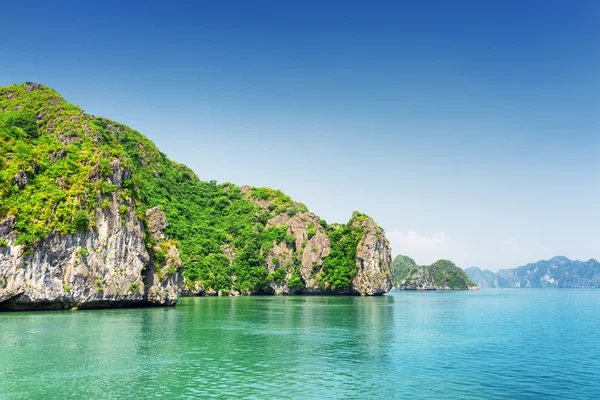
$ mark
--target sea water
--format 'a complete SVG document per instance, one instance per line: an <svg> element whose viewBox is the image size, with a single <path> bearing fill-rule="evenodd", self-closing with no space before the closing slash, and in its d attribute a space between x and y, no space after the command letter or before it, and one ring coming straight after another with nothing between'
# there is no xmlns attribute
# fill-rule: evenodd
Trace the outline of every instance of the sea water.
<svg viewBox="0 0 600 400"><path fill-rule="evenodd" d="M432 292L393 292L381 297L226 297L182 298L176 307L162 308L8 313L0 313L0 399L198 398L313 399L381 398L436 399L600 399L600 290L538 289L492 289L478 291Z"/></svg>

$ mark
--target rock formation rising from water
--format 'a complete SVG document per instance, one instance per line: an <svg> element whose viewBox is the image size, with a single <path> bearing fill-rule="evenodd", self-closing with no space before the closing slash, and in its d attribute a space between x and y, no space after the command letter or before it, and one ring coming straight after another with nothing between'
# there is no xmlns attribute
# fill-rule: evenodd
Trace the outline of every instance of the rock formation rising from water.
<svg viewBox="0 0 600 400"><path fill-rule="evenodd" d="M52 309L155 305L174 305L180 293L191 295L212 295L292 294L305 293L379 295L391 290L393 280L390 247L382 229L366 215L356 212L347 224L329 224L278 190L201 181L190 169L169 159L140 133L122 124L88 114L63 100L57 92L42 85L29 83L0 88L0 290L0 309Z"/></svg>

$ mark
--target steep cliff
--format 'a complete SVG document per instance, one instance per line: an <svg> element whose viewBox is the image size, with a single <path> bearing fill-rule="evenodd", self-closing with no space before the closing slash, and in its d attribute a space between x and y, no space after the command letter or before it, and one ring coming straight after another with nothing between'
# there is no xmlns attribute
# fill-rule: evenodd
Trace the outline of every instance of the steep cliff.
<svg viewBox="0 0 600 400"><path fill-rule="evenodd" d="M305 207L277 190L201 181L189 168L170 160L145 137L127 126L88 114L63 100L54 90L38 84L26 84L0 88L0 288L0 309L18 309L152 305L173 305L181 288L187 294L228 295L318 293L375 295L390 291L392 276L389 245L381 228L363 214L355 213L349 223L328 225Z"/></svg>
<svg viewBox="0 0 600 400"><path fill-rule="evenodd" d="M372 219L358 212L354 212L350 221L345 225L338 224L328 225L317 216L307 211L299 211L291 216L286 212L277 215L267 221L266 230L273 229L281 232L278 238L269 239L261 249L270 278L269 287L274 294L343 294L376 295L388 292L392 287L391 249L382 229L374 223ZM267 209L273 204L268 201L260 201L253 197L248 187L242 187L243 192L247 194L252 201ZM295 207L303 208L300 204Z"/></svg>
<svg viewBox="0 0 600 400"><path fill-rule="evenodd" d="M465 272L450 261L446 260L440 260L428 266L415 266L405 269L396 277L395 286L401 290L476 290L480 289L467 276Z"/></svg>

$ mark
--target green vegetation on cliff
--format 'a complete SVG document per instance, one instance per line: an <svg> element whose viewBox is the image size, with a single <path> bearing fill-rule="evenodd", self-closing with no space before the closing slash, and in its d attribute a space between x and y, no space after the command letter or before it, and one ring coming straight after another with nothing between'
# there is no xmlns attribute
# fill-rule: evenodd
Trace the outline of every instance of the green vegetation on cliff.
<svg viewBox="0 0 600 400"><path fill-rule="evenodd" d="M73 233L78 229L86 229L95 222L90 217L104 197L114 192L117 188L105 178L111 173L110 162L116 158L123 158L125 167L128 161L115 136L104 135L91 117L83 114L78 108L65 102L54 92L48 89L26 92L26 85L18 85L2 89L5 93L0 100L0 139L0 218L10 215L17 217L15 229L19 233L18 244L32 245L53 231L63 234ZM125 199L131 196L131 191L127 190L120 194ZM82 125L81 119L87 119Z"/></svg>
<svg viewBox="0 0 600 400"><path fill-rule="evenodd" d="M305 283L299 273L300 261L295 253L291 263L279 266L281 260L273 258L272 263L279 268L270 272L265 259L275 245L285 244L289 248L296 248L296 237L290 234L287 227L268 224L275 217L283 215L289 219L300 213L308 213L307 208L279 191L267 188L243 188L232 184L201 181L188 167L170 160L140 133L119 123L87 114L77 107L66 102L52 89L33 83L0 88L0 221L9 216L16 217L15 232L18 236L17 242L30 248L51 233L72 234L94 228L96 215L111 204L108 199L119 198L119 213L126 215L133 210L139 221L146 224L145 210L158 206L166 213L168 224L164 231L172 243L177 245L180 252L187 284L224 291L235 290L244 293L268 292L270 282L286 281L290 288L303 288ZM327 235L331 244L331 252L324 262L318 284L337 290L349 288L356 273L356 247L365 232L351 220L347 225L328 225L322 220L315 226L309 225L306 240L310 240L321 230ZM157 248L151 235L147 234L147 248ZM155 249L154 259L164 261L165 253ZM115 171L123 171L121 182L114 181ZM368 217L357 212L352 219Z"/></svg>
<svg viewBox="0 0 600 400"><path fill-rule="evenodd" d="M425 289L429 290L434 289L466 289L476 286L468 277L464 270L458 267L452 262L448 260L439 260L428 266L417 266L415 262L411 258L400 255L393 260L394 270L394 286L400 289Z"/></svg>
<svg viewBox="0 0 600 400"><path fill-rule="evenodd" d="M417 266L416 262L412 258L403 255L399 255L394 258L393 262L394 278L394 282L399 282L406 276L410 269Z"/></svg>

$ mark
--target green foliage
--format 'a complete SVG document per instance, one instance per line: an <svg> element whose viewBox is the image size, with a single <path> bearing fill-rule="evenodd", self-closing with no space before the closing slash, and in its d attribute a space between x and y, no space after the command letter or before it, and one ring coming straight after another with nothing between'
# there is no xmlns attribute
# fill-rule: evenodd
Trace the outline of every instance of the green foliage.
<svg viewBox="0 0 600 400"><path fill-rule="evenodd" d="M326 258L323 266L323 270L326 280L330 284L332 289L339 290L349 289L352 285L352 280L356 274L356 252L358 244L364 235L364 231L356 224L356 215L345 225L340 225L334 226L332 231L329 232L329 236L331 247L330 255Z"/></svg>
<svg viewBox="0 0 600 400"><path fill-rule="evenodd" d="M293 289L301 289L305 288L305 284L301 276L299 271L297 269L291 277L288 282L288 286Z"/></svg>
<svg viewBox="0 0 600 400"><path fill-rule="evenodd" d="M26 84L0 88L0 221L9 215L15 216L16 244L24 245L27 253L41 239L54 232L63 235L94 227L96 216L100 210L109 210L113 202L119 202L118 212L125 218L135 203L136 219L145 221L145 210L158 205L166 212L168 225L163 232L171 239L177 241L187 282L222 291L236 290L246 293L268 293L270 281L285 279L286 271L294 271L288 283L292 288L303 289L304 283L299 273L299 261L296 246L296 239L285 226L267 226L274 216L285 214L290 217L308 212L306 206L293 200L280 191L268 188L251 188L247 191L230 183L218 184L214 181L201 181L189 168L170 160L140 133L121 124L102 118L94 118L75 106L66 102L54 90L41 86L38 90L26 91ZM332 246L331 256L327 258L320 282L335 289L348 288L354 275L356 246L361 236L360 229L350 224L334 229L321 219L320 224L329 233ZM269 275L265 259L275 246L283 243L292 249L294 265L278 268ZM157 243L146 233L145 242L159 263L165 262L167 249L153 250ZM123 171L127 170L132 174L119 185L114 183L113 170L119 163ZM316 233L315 227L310 225L307 233L310 240ZM142 290L136 283L128 290L138 293ZM173 266L166 273L174 274Z"/></svg>
<svg viewBox="0 0 600 400"><path fill-rule="evenodd" d="M263 230L260 234L261 241L263 245L263 249L267 252L272 248L273 243L279 243L285 240L287 233L287 226L274 227L272 226Z"/></svg>
<svg viewBox="0 0 600 400"><path fill-rule="evenodd" d="M466 274L462 269L457 267L454 263L448 260L440 260L427 267L426 267L435 284L440 286L445 285L454 289L466 289L470 286L474 286Z"/></svg>
<svg viewBox="0 0 600 400"><path fill-rule="evenodd" d="M172 162L158 152L154 153L146 150L146 160L140 155L138 143L146 143L147 139L136 133L128 135L121 135L122 141L131 159L136 160L133 164L134 174L138 177L139 187L139 199L146 208L160 206L165 211L169 224L165 231L166 235L181 242L180 252L182 261L185 266L184 275L190 284L199 283L214 290L230 289L232 285L231 275L235 272L237 279L236 284L249 290L256 290L265 285L249 270L261 267L264 261L260 256L261 243L274 238L270 229L261 241L261 233L265 227L258 228L255 218L257 207L245 198L239 187L232 185L218 185L214 182L202 182L186 167ZM236 249L238 256L234 265L224 256L222 246L226 244ZM158 165L159 176L155 177L154 168L147 168L148 157L155 158L153 164ZM246 277L253 282L245 282Z"/></svg>
<svg viewBox="0 0 600 400"><path fill-rule="evenodd" d="M76 211L73 218L74 220L74 225L77 230L84 230L88 229L89 225L89 217L86 211L84 210L80 210Z"/></svg>
<svg viewBox="0 0 600 400"><path fill-rule="evenodd" d="M436 288L466 289L470 286L476 286L468 277L464 270L458 267L452 262L448 260L439 260L428 266L422 266L410 265L415 261L406 257L407 266L395 273L396 284L405 281L409 286L420 287L425 283L430 284Z"/></svg>
<svg viewBox="0 0 600 400"><path fill-rule="evenodd" d="M290 234L286 234L283 240L289 247L291 247L295 248L296 242L296 238L294 235Z"/></svg>
<svg viewBox="0 0 600 400"><path fill-rule="evenodd" d="M8 246L8 241L6 240L0 240L0 247L4 247Z"/></svg>
<svg viewBox="0 0 600 400"><path fill-rule="evenodd" d="M105 158L109 160L125 156L114 137L99 144L95 138L100 130L92 123L84 130L84 119L88 117L78 108L64 101L55 91L43 86L38 90L26 92L26 85L15 85L0 90L0 119L0 216L0 220L11 214L16 217L15 230L21 242L31 247L40 239L53 232L61 234L75 233L77 229L87 229L93 222L100 193L111 193L119 189L115 185L95 179L93 174L94 168ZM26 178L21 188L15 183L17 174Z"/></svg>
<svg viewBox="0 0 600 400"><path fill-rule="evenodd" d="M256 199L261 200L269 200L273 197L273 193L267 188L252 188L251 193Z"/></svg>
<svg viewBox="0 0 600 400"><path fill-rule="evenodd" d="M141 291L140 287L138 283L132 283L129 288L129 292L135 293L137 294L141 293Z"/></svg>
<svg viewBox="0 0 600 400"><path fill-rule="evenodd" d="M64 292L68 293L72 290L71 289L68 285L64 284L63 283L63 288Z"/></svg>
<svg viewBox="0 0 600 400"><path fill-rule="evenodd" d="M401 280L405 278L407 274L413 267L417 266L414 260L407 256L399 255L394 258L393 262L394 278L394 282L397 283L401 282Z"/></svg>
<svg viewBox="0 0 600 400"><path fill-rule="evenodd" d="M112 171L110 166L109 163L108 159L102 159L100 163L99 169L100 171L101 176L106 177L108 177L112 175Z"/></svg>
<svg viewBox="0 0 600 400"><path fill-rule="evenodd" d="M6 113L1 117L5 126L10 127L16 127L21 129L31 138L37 138L39 135L39 131L36 122L36 116L34 112L30 111L11 111Z"/></svg>
<svg viewBox="0 0 600 400"><path fill-rule="evenodd" d="M154 252L154 256L157 261L162 263L163 262L166 260L166 253L161 250L157 250Z"/></svg>
<svg viewBox="0 0 600 400"><path fill-rule="evenodd" d="M106 181L102 181L99 185L101 193L104 194L110 194L116 191L117 188L116 185L110 183Z"/></svg>
<svg viewBox="0 0 600 400"><path fill-rule="evenodd" d="M284 279L286 275L285 271L281 268L277 268L271 275L271 280L273 280L275 282L280 282Z"/></svg>
<svg viewBox="0 0 600 400"><path fill-rule="evenodd" d="M316 233L316 231L314 227L311 223L307 230L307 234L308 240L312 239L312 237L314 237Z"/></svg>
<svg viewBox="0 0 600 400"><path fill-rule="evenodd" d="M307 212L308 210L304 204L293 201L290 197L286 195L281 191L269 188L251 188L250 193L253 198L259 201L267 201L270 203L268 209L275 214L286 213L292 218L297 212Z"/></svg>
<svg viewBox="0 0 600 400"><path fill-rule="evenodd" d="M37 237L33 235L27 233L23 233L19 236L18 236L16 242L15 240L15 245L24 245L29 246L27 245L32 245L37 241Z"/></svg>

